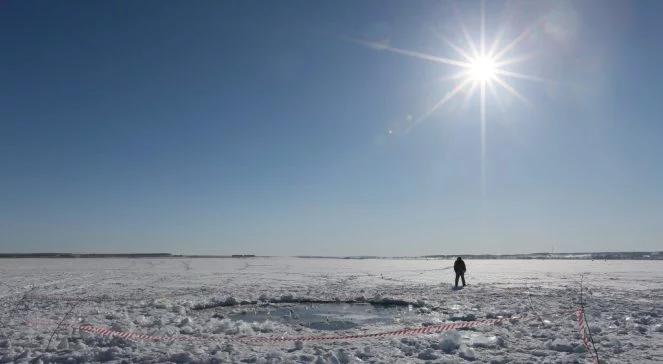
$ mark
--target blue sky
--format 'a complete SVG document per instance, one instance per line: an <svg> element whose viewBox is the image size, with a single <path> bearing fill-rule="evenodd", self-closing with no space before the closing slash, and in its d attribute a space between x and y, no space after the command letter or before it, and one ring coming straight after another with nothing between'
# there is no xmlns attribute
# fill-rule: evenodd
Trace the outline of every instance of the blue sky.
<svg viewBox="0 0 663 364"><path fill-rule="evenodd" d="M532 30L508 55L529 57L509 69L541 78L543 82L510 78L509 83L527 99L524 103L501 87L497 98L487 95L485 184L482 189L479 96L454 98L413 128L407 127L455 86L445 78L459 69L348 41L360 39L444 57L458 57L440 35L466 47L459 24L461 19L475 40L480 36L480 2L333 1L328 2L186 1L177 2L3 1L0 5L0 251L159 252L217 254L250 253L265 255L399 255L567 251L660 250L663 246L663 101L663 52L662 2L487 2L485 36L490 41L503 26L506 39L513 39L531 26Z"/></svg>

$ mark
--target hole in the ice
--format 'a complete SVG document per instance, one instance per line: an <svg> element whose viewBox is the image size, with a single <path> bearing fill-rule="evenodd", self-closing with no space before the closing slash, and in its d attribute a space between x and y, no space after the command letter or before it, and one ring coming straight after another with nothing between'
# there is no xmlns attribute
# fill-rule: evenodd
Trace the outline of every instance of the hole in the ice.
<svg viewBox="0 0 663 364"><path fill-rule="evenodd" d="M227 317L234 320L241 320L247 322L277 321L293 325L299 325L318 330L345 330L364 325L375 324L390 324L407 322L416 316L415 310L410 306L375 305L368 303L325 303L321 304L300 304L274 305L245 309L241 311L229 313Z"/></svg>

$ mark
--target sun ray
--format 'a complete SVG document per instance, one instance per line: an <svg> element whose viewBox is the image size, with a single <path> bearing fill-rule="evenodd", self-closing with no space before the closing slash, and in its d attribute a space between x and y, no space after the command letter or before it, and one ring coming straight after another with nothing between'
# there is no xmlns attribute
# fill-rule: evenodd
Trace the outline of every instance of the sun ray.
<svg viewBox="0 0 663 364"><path fill-rule="evenodd" d="M462 104L461 109L465 109L469 103L469 102L471 98L474 94L474 92L479 82L477 81L473 81L471 86L470 87L465 93L465 95Z"/></svg>
<svg viewBox="0 0 663 364"><path fill-rule="evenodd" d="M458 10L455 6L454 9L454 14L456 18L462 33L468 46L469 46L470 50L472 53L473 57L475 57L479 56L479 52L474 42L468 32L462 19L463 18L459 16Z"/></svg>
<svg viewBox="0 0 663 364"><path fill-rule="evenodd" d="M480 49L481 55L485 55L486 54L485 49L485 2L481 0L480 13Z"/></svg>
<svg viewBox="0 0 663 364"><path fill-rule="evenodd" d="M469 63L447 58L434 56L434 55L424 53L405 49L397 48L382 44L377 42L373 42L356 39L351 39L352 42L358 43L377 50L382 50L403 55L433 62L462 67L469 67Z"/></svg>
<svg viewBox="0 0 663 364"><path fill-rule="evenodd" d="M481 82L480 99L480 118L481 126L480 124L481 132L481 190L483 196L486 192L486 170L485 166L486 154L486 82Z"/></svg>
<svg viewBox="0 0 663 364"><path fill-rule="evenodd" d="M493 57L497 59L500 59L509 52L513 49L528 36L534 29L538 22L533 25L529 27L522 32L508 44L500 50Z"/></svg>
<svg viewBox="0 0 663 364"><path fill-rule="evenodd" d="M468 76L468 73L465 69L464 71L458 72L448 76L444 77L443 77L439 80L446 81L451 81L469 77Z"/></svg>
<svg viewBox="0 0 663 364"><path fill-rule="evenodd" d="M496 101L500 111L504 111L504 106L501 98L498 92L494 82L491 82L487 84L489 90L491 94Z"/></svg>
<svg viewBox="0 0 663 364"><path fill-rule="evenodd" d="M440 36L443 41L451 48L464 58L469 62L474 58L470 55L464 50L455 44L450 41L450 40L443 36Z"/></svg>
<svg viewBox="0 0 663 364"><path fill-rule="evenodd" d="M448 91L446 95L441 99L429 110L414 121L407 129L407 131L411 130L415 126L424 120L434 112L440 107L450 100L465 87L468 83L473 81L471 79L467 79L462 82L458 84L455 88L450 91Z"/></svg>
<svg viewBox="0 0 663 364"><path fill-rule="evenodd" d="M501 59L495 63L499 67L501 67L517 64L528 61L535 57L538 54L532 53L527 53L529 54L525 54L505 59Z"/></svg>
<svg viewBox="0 0 663 364"><path fill-rule="evenodd" d="M545 82L546 80L542 78L536 76L510 71L505 70L501 69L498 69L494 72L498 75L501 75L513 78L517 78L531 81L540 82Z"/></svg>
<svg viewBox="0 0 663 364"><path fill-rule="evenodd" d="M490 47L490 48L486 54L490 57L495 59L495 53L497 50L500 44L505 32L505 27L500 27L493 42Z"/></svg>
<svg viewBox="0 0 663 364"><path fill-rule="evenodd" d="M499 27L494 39L489 49L486 54L491 57L496 58L496 53L501 45L507 30L507 24L511 24L513 19L513 14L506 14L507 20L502 22L502 25ZM504 18L505 14L503 11L502 15Z"/></svg>
<svg viewBox="0 0 663 364"><path fill-rule="evenodd" d="M494 81L496 82L504 88L522 101L527 104L529 104L529 101L520 93L516 90L510 85L499 77L495 76Z"/></svg>
<svg viewBox="0 0 663 364"><path fill-rule="evenodd" d="M447 37L442 34L439 33L436 29L432 28L431 29L434 35L446 44L451 48L466 61L469 62L471 61L473 57L467 52L462 48L455 43L453 42Z"/></svg>

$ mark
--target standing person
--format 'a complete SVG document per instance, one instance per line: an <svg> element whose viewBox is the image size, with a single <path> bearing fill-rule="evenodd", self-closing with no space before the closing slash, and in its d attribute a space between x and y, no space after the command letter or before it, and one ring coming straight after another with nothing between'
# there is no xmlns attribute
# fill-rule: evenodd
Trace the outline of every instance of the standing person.
<svg viewBox="0 0 663 364"><path fill-rule="evenodd" d="M466 284L465 281L464 274L466 271L466 267L464 262L461 257L458 257L454 264L454 270L456 274L455 281L455 285L456 289L458 286L458 284L459 276L462 280L463 288Z"/></svg>

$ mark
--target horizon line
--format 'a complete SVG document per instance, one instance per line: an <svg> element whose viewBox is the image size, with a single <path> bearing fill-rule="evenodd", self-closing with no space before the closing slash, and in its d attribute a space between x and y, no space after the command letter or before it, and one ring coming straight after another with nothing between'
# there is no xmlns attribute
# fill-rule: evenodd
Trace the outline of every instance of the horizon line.
<svg viewBox="0 0 663 364"><path fill-rule="evenodd" d="M444 258L460 256L464 257L493 258L528 258L544 257L553 258L565 257L576 258L584 256L593 259L604 259L610 257L624 256L663 260L663 250L656 251L626 251L558 252L512 253L501 254L487 253L461 254L432 254L403 256L369 255L266 255L244 254L179 254L159 252L123 253L76 253L66 252L0 253L0 258L114 258L206 258L268 258L281 257L335 259L387 259Z"/></svg>

